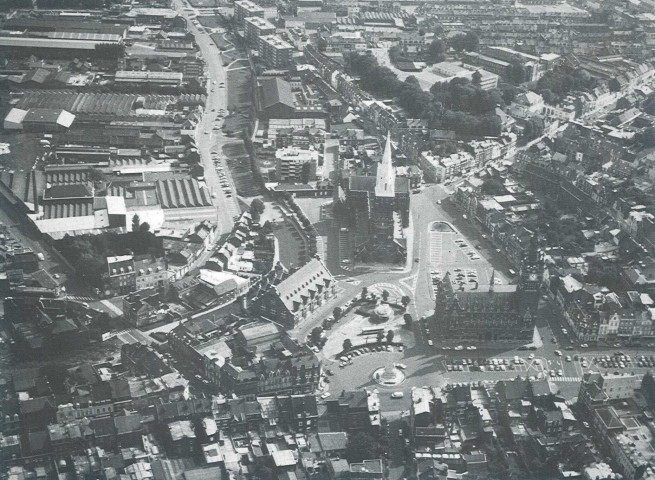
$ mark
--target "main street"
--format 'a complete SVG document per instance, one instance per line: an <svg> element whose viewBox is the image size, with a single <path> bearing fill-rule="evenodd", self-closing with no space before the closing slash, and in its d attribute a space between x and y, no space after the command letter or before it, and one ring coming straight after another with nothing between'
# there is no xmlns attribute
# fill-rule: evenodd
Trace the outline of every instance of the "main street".
<svg viewBox="0 0 655 480"><path fill-rule="evenodd" d="M194 36L206 65L206 70L208 79L207 92L207 99L203 116L196 129L196 144L204 170L205 181L212 194L213 200L217 210L218 229L220 234L225 234L230 232L234 224L234 217L240 213L236 193L228 198L224 192L212 158L212 152L217 152L217 156L222 156L223 146L235 141L224 135L220 128L216 128L222 123L218 116L221 109L227 109L226 87L219 87L227 81L226 71L222 61L220 51L209 35L195 25L191 16L195 10L187 3L182 0L173 0L173 7L186 19L189 30ZM224 171L229 179L229 183L233 186L228 167L224 165Z"/></svg>

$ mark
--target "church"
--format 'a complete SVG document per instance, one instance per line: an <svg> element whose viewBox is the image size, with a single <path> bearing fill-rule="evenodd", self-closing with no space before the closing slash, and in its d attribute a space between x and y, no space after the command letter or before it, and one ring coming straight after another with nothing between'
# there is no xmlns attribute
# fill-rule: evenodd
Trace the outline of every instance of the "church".
<svg viewBox="0 0 655 480"><path fill-rule="evenodd" d="M351 227L354 244L354 257L356 261L384 263L403 263L406 259L407 242L406 233L409 221L410 187L408 177L397 177L392 160L392 149L390 136L388 134L381 162L378 164L376 176L349 176L345 194L343 211L347 213L349 227Z"/></svg>
<svg viewBox="0 0 655 480"><path fill-rule="evenodd" d="M517 285L494 285L494 273L488 285L480 285L478 289L470 291L455 290L448 271L437 286L434 315L428 319L432 340L436 342L444 341L478 343L493 341L521 342L528 343L532 342L536 323L539 292L543 274L543 262L537 246L537 236L533 232L526 254L521 263Z"/></svg>

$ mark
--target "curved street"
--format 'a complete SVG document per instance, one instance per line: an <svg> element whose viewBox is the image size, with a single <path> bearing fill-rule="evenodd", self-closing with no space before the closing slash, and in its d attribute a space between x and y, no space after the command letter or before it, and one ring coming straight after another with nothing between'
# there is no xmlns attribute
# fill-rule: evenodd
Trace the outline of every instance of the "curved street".
<svg viewBox="0 0 655 480"><path fill-rule="evenodd" d="M227 110L226 85L227 77L219 49L212 40L210 35L199 29L194 23L189 10L196 11L189 4L181 0L173 0L173 7L186 19L189 30L194 36L206 65L207 83L207 101L202 119L196 128L196 143L204 170L205 181L212 194L217 213L218 230L220 234L225 234L230 232L234 224L234 217L240 214L240 210L233 182L226 164L222 161L226 175L232 188L232 197L227 197L224 192L212 158L212 152L216 152L218 156L222 158L224 145L237 141L226 136L220 129L222 121L217 117L221 109Z"/></svg>

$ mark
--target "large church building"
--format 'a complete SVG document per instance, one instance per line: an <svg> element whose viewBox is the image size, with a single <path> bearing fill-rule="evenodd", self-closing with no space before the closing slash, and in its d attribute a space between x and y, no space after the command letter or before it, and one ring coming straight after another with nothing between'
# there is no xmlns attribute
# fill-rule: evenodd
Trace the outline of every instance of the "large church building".
<svg viewBox="0 0 655 480"><path fill-rule="evenodd" d="M392 150L390 136L388 136L381 161L377 168L376 176L350 176L348 181L345 204L354 228L355 240L355 258L360 262L400 263L405 261L407 246L406 232L409 220L410 186L408 177L397 177L392 160Z"/></svg>
<svg viewBox="0 0 655 480"><path fill-rule="evenodd" d="M448 273L437 285L434 315L427 320L430 324L431 339L436 342L458 342L474 344L488 342L511 342L520 341L526 343L532 343L536 321L539 291L543 273L543 263L537 247L537 238L533 233L527 253L521 264L517 285L495 285L493 274L488 285L480 285L477 290L463 291L455 289Z"/></svg>

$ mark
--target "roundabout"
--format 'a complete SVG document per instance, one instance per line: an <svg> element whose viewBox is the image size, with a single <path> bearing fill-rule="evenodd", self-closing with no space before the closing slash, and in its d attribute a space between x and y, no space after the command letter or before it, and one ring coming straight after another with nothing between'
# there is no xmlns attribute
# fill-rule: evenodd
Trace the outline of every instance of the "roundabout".
<svg viewBox="0 0 655 480"><path fill-rule="evenodd" d="M393 387L399 385L404 382L405 378L405 374L398 368L390 364L385 367L381 367L377 369L373 372L373 378L378 385L388 387Z"/></svg>

